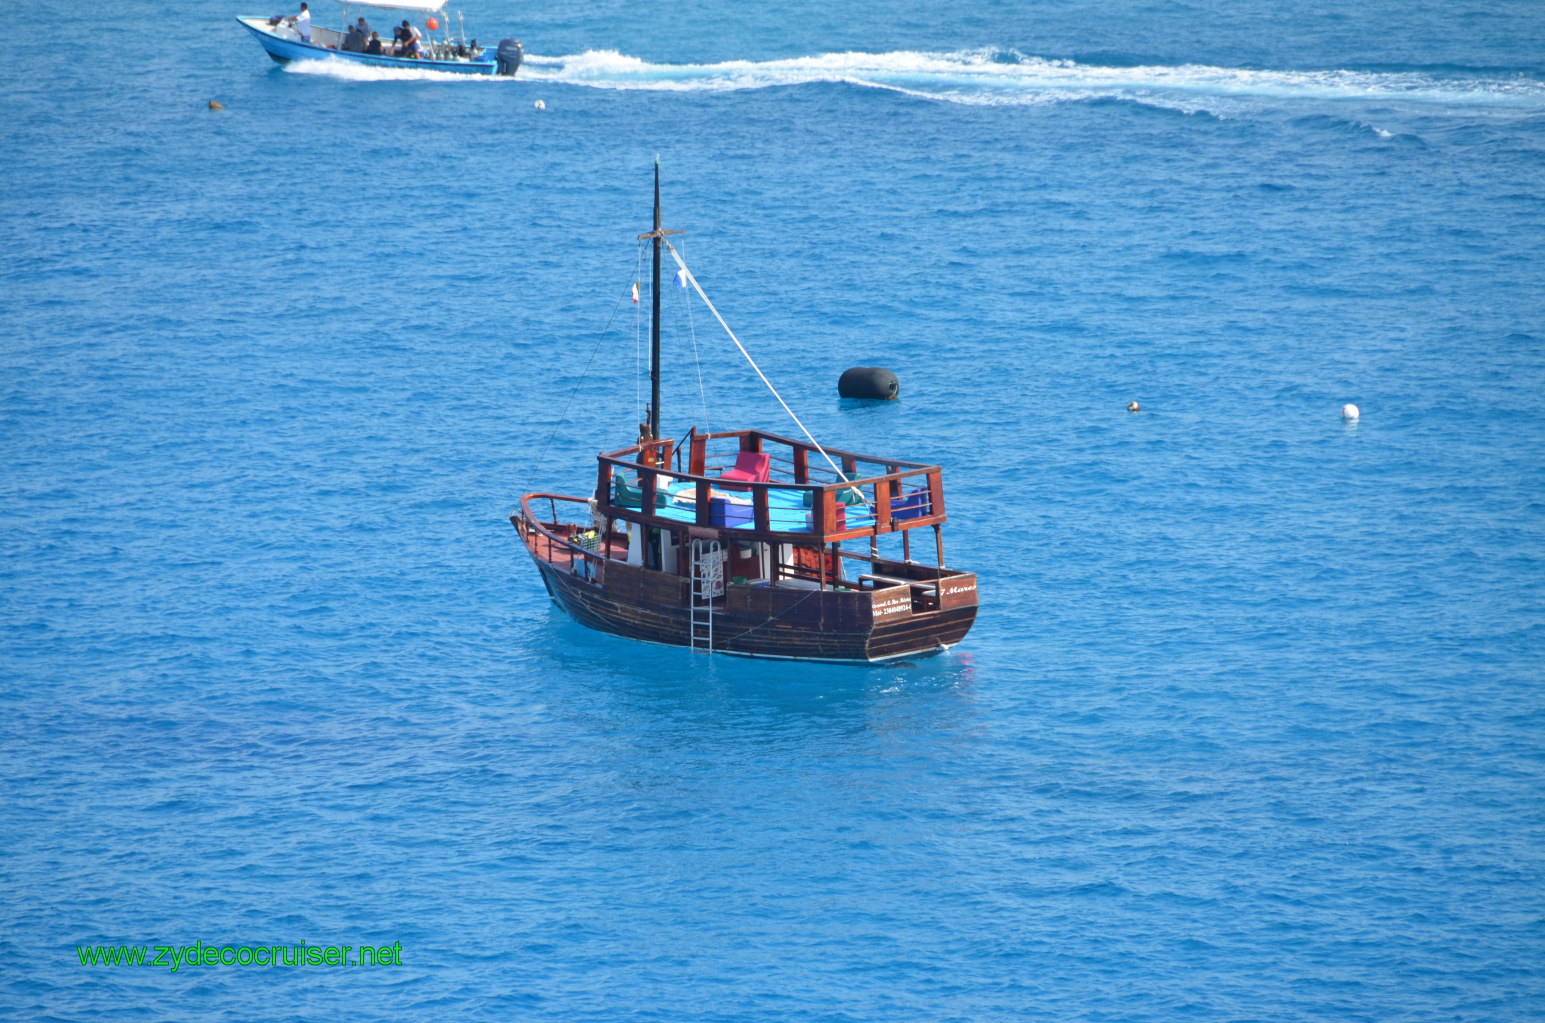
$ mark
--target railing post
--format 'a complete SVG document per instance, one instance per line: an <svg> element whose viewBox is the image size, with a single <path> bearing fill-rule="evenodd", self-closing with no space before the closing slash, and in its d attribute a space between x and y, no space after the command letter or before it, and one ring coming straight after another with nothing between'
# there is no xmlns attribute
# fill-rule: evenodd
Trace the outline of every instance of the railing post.
<svg viewBox="0 0 1545 1023"><path fill-rule="evenodd" d="M824 536L831 531L834 520L834 493L827 488L817 492L814 506L816 523L816 532L820 534L824 541Z"/></svg>
<svg viewBox="0 0 1545 1023"><path fill-rule="evenodd" d="M754 530L760 533L770 532L770 515L768 505L768 486L760 483L750 483L752 491Z"/></svg>

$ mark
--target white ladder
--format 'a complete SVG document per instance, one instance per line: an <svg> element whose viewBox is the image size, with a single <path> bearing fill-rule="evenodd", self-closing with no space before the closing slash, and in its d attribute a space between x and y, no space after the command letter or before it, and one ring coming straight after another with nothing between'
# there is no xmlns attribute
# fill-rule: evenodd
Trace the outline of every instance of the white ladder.
<svg viewBox="0 0 1545 1023"><path fill-rule="evenodd" d="M724 594L724 564L719 540L696 540L692 541L691 560L691 592L689 612L689 646L694 651L713 652L714 598Z"/></svg>

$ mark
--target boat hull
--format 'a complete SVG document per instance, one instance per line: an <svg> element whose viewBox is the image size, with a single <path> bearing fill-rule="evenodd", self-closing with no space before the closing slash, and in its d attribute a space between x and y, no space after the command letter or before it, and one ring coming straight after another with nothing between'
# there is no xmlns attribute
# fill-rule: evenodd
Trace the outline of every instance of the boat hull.
<svg viewBox="0 0 1545 1023"><path fill-rule="evenodd" d="M255 37L268 55L277 63L283 64L296 60L330 60L367 66L439 71L462 74L491 75L495 73L496 63L492 58L473 60L438 60L402 58L340 50L301 41L297 38L288 38L271 30L267 18L242 16L237 21ZM313 34L319 34L324 30L316 29ZM489 51L484 49L485 58Z"/></svg>
<svg viewBox="0 0 1545 1023"><path fill-rule="evenodd" d="M835 589L818 590L779 586L728 585L711 612L698 608L699 633L695 648L752 657L848 663L875 663L936 654L960 642L970 630L977 614L976 578L968 573L953 573L941 581L942 597L927 596L933 607L918 606L926 594L901 585L887 590ZM535 533L513 517L553 602L582 625L620 637L681 647L693 647L693 613L687 578L610 560L591 561L544 557ZM705 642L703 624L712 617L712 644ZM593 567L576 571L576 565Z"/></svg>

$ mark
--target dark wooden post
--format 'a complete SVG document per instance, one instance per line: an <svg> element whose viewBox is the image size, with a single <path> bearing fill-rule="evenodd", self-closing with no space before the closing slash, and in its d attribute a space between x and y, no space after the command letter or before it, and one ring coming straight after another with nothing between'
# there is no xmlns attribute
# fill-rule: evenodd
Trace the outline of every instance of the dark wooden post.
<svg viewBox="0 0 1545 1023"><path fill-rule="evenodd" d="M652 471L640 471L640 488L642 492L642 513L647 516L654 516L655 498L657 491L657 474Z"/></svg>
<svg viewBox="0 0 1545 1023"><path fill-rule="evenodd" d="M611 465L603 459L598 463L596 497L600 503L610 507L611 501Z"/></svg>
<svg viewBox="0 0 1545 1023"><path fill-rule="evenodd" d="M764 485L754 483L750 485L752 494L754 529L760 533L770 532L770 516L768 504L768 488Z"/></svg>
<svg viewBox="0 0 1545 1023"><path fill-rule="evenodd" d="M650 426L652 437L659 438L661 430L660 408L661 404L661 347L660 340L661 294L660 290L662 235L659 164L657 159L654 170L654 199L652 241L652 285L651 289L652 309L651 332L651 389Z"/></svg>
<svg viewBox="0 0 1545 1023"><path fill-rule="evenodd" d="M927 478L929 501L929 514L933 516L944 516L944 502L942 476L940 472L929 472Z"/></svg>

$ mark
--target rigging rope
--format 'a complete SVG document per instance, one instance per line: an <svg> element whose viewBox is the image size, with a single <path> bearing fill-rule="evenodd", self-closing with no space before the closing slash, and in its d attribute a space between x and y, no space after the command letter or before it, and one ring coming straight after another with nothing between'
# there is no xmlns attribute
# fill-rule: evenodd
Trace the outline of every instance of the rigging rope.
<svg viewBox="0 0 1545 1023"><path fill-rule="evenodd" d="M690 301L683 301L687 317L689 334L693 351L693 356L705 433L711 432L711 427L705 389L702 374L702 364L696 341L695 326L692 316L692 307Z"/></svg>
<svg viewBox="0 0 1545 1023"><path fill-rule="evenodd" d="M674 330L678 335L684 333L688 336L692 352L692 363L696 377L699 395L700 433L712 432L702 370L702 361L697 342L690 298L686 295L678 298L676 292L686 287L682 281L679 288L665 287L665 297Z"/></svg>
<svg viewBox="0 0 1545 1023"><path fill-rule="evenodd" d="M666 247L688 281L762 381L791 418L840 479L847 479L841 470L773 386L713 304L671 243L665 242Z"/></svg>
<svg viewBox="0 0 1545 1023"><path fill-rule="evenodd" d="M643 362L642 305L635 298L635 421L642 421L643 415L642 382L644 373ZM638 280L643 261L644 244L641 239L638 243L636 263L634 273L634 287L638 287Z"/></svg>

